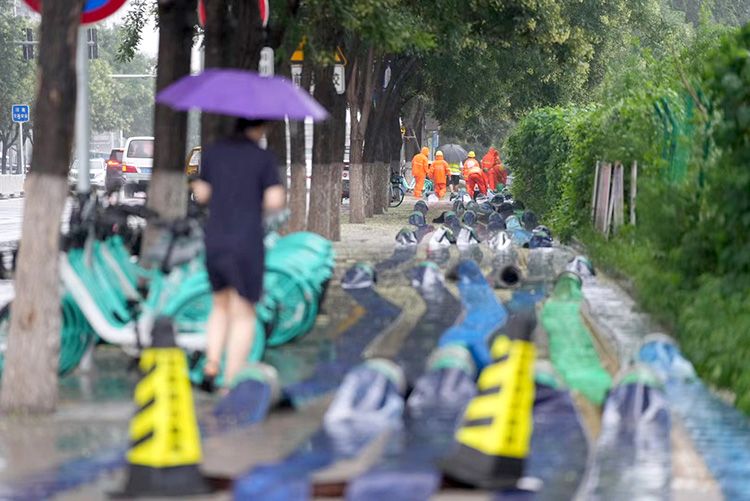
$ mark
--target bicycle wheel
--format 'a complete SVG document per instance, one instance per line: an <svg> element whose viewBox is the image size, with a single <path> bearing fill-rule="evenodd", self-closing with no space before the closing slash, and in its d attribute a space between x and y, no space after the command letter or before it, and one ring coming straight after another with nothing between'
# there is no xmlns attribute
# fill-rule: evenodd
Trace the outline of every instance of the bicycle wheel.
<svg viewBox="0 0 750 501"><path fill-rule="evenodd" d="M397 207L401 205L404 199L405 194L402 188L392 185L390 186L389 201L389 207L393 208Z"/></svg>

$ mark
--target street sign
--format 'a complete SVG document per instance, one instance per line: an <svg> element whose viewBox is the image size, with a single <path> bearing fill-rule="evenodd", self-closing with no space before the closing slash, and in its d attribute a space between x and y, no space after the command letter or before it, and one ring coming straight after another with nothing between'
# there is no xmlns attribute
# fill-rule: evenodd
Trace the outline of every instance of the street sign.
<svg viewBox="0 0 750 501"><path fill-rule="evenodd" d="M270 47L265 47L261 49L260 54L259 69L258 71L261 76L270 77L274 76L274 50Z"/></svg>
<svg viewBox="0 0 750 501"><path fill-rule="evenodd" d="M340 95L345 93L345 69L343 64L336 64L334 67L333 77L333 81L336 92Z"/></svg>
<svg viewBox="0 0 750 501"><path fill-rule="evenodd" d="M30 109L29 105L12 105L12 121L16 123L24 123L29 121L30 117Z"/></svg>
<svg viewBox="0 0 750 501"><path fill-rule="evenodd" d="M84 7L81 19L81 24L88 24L100 21L112 15L124 5L127 0L87 0ZM23 0L30 8L38 13L41 13L41 6L42 0Z"/></svg>

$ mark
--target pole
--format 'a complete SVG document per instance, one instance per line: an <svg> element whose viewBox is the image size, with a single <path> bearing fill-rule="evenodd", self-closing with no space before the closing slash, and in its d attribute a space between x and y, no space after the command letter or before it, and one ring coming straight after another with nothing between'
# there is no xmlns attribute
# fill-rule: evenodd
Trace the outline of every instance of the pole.
<svg viewBox="0 0 750 501"><path fill-rule="evenodd" d="M76 122L75 126L76 148L76 156L78 160L78 169L77 190L80 195L90 192L89 165L89 85L88 38L86 28L82 26L79 30L79 36L77 52L77 79L78 95L76 105Z"/></svg>
<svg viewBox="0 0 750 501"><path fill-rule="evenodd" d="M19 121L19 147L18 145L19 151L19 170L18 174L25 174L25 154L24 150L23 129L23 123Z"/></svg>

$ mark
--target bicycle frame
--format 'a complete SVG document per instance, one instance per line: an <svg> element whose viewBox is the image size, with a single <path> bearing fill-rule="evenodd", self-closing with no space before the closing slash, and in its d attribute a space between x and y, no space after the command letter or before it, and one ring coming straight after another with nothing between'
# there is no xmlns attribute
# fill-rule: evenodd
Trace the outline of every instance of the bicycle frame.
<svg viewBox="0 0 750 501"><path fill-rule="evenodd" d="M182 284L187 276L186 270L178 268L165 277L159 274L154 275L149 294L145 299L137 319L129 321L123 326L114 326L106 317L81 278L73 268L67 256L63 253L60 257L60 269L62 281L66 290L73 298L96 333L107 342L129 349L140 351L140 347L151 345L151 330L157 317L162 314L168 314L170 309L176 309L174 301L170 304L168 295L162 293ZM176 338L178 346L188 351L200 351L205 349L206 339L205 334L178 332ZM200 293L211 294L207 279L204 290L194 291Z"/></svg>

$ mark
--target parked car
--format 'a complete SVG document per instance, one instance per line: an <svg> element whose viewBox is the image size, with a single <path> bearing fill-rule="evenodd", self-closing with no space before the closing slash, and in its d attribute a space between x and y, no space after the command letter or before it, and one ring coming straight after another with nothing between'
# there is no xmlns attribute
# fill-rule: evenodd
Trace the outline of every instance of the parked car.
<svg viewBox="0 0 750 501"><path fill-rule="evenodd" d="M130 197L136 192L141 191L146 191L151 177L153 167L154 137L132 137L127 140L122 159L122 172L123 188L125 196Z"/></svg>
<svg viewBox="0 0 750 501"><path fill-rule="evenodd" d="M202 153L202 148L199 146L195 146L188 155L186 162L185 172L188 177L194 176L198 176L200 172L201 159Z"/></svg>
<svg viewBox="0 0 750 501"><path fill-rule="evenodd" d="M120 190L124 184L124 181L122 171L122 161L124 153L124 148L113 148L106 163L105 188L107 192L115 192Z"/></svg>
<svg viewBox="0 0 750 501"><path fill-rule="evenodd" d="M92 189L105 189L106 163L103 158L89 158L89 174L90 184ZM77 158L71 166L69 171L68 180L69 186L73 189L77 188L79 166Z"/></svg>

